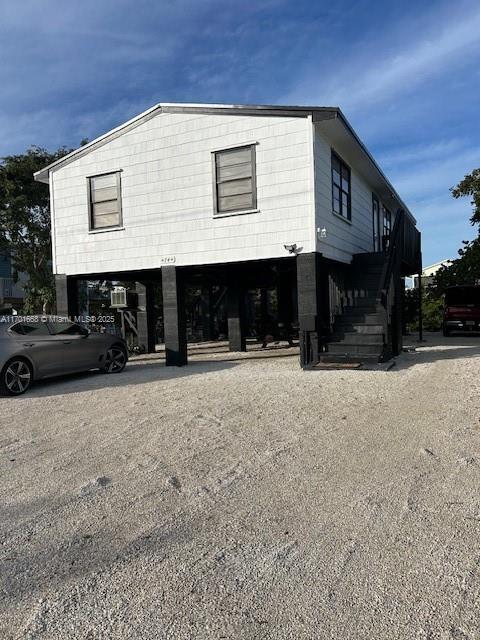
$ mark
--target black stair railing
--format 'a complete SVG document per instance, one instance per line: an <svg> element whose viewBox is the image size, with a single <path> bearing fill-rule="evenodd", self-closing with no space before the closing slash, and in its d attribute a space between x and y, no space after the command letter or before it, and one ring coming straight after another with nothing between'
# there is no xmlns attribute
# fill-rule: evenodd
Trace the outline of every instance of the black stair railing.
<svg viewBox="0 0 480 640"><path fill-rule="evenodd" d="M388 248L386 252L386 260L383 267L380 280L379 289L377 295L377 304L380 304L387 309L392 276L400 266L402 259L403 249L405 214L404 209L399 209L397 212L389 241Z"/></svg>
<svg viewBox="0 0 480 640"><path fill-rule="evenodd" d="M401 299L399 287L399 281L402 270L402 262L404 257L405 227L405 210L399 209L396 214L385 261L382 271L377 298L377 302L383 309L384 321L384 351L382 355L382 360L399 354L401 338L399 334L399 321L401 317Z"/></svg>

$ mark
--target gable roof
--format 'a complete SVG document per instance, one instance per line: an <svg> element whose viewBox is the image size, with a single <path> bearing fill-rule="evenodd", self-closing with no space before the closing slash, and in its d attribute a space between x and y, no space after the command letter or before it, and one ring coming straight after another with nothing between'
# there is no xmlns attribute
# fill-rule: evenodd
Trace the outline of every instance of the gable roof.
<svg viewBox="0 0 480 640"><path fill-rule="evenodd" d="M307 117L311 116L314 123L333 121L340 124L344 139L348 137L356 150L369 165L369 174L376 178L375 184L382 185L382 192L390 194L390 199L396 202L400 208L404 209L415 224L417 222L407 207L346 118L339 107L313 106L257 105L216 104L202 103L158 103L140 114L54 162L34 174L34 179L40 182L49 183L49 176L50 172L66 165L78 158L83 156L161 113L198 113L218 115L243 115L279 117Z"/></svg>

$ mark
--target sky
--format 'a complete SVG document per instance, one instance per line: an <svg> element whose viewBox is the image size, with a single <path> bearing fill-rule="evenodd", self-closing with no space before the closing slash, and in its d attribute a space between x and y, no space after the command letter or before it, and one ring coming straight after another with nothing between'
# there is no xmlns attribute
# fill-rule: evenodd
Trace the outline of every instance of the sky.
<svg viewBox="0 0 480 640"><path fill-rule="evenodd" d="M469 223L471 208L468 199L454 200L448 190L480 163L480 2L469 0L446 1L316 0L80 0L0 0L0 156L24 152L32 144L53 150L61 146L76 147L84 137L90 140L159 102L202 102L339 106L418 220L422 233L424 266L456 255L462 240L473 238L475 231Z"/></svg>

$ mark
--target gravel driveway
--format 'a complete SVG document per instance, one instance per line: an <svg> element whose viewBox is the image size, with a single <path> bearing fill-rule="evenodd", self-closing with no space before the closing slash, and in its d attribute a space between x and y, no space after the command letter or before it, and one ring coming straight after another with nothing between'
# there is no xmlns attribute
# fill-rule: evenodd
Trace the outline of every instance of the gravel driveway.
<svg viewBox="0 0 480 640"><path fill-rule="evenodd" d="M300 371L297 356L231 361L201 355L185 369L168 369L148 358L131 363L124 374L109 377L93 373L38 385L26 397L0 400L0 639L214 640L225 639L319 640L408 639L474 640L480 637L480 338L431 338L415 353L401 355L392 371Z"/></svg>

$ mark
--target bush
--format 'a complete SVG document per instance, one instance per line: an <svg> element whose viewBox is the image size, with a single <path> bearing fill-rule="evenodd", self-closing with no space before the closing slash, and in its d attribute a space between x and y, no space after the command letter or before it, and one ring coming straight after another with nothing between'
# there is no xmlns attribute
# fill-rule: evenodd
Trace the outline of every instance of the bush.
<svg viewBox="0 0 480 640"><path fill-rule="evenodd" d="M431 288L422 289L422 300L423 328L428 331L437 331L441 329L443 320L442 299ZM408 331L413 332L418 331L419 326L418 307L418 301L419 293L418 289L410 289L405 292L404 303L404 317L406 326Z"/></svg>

